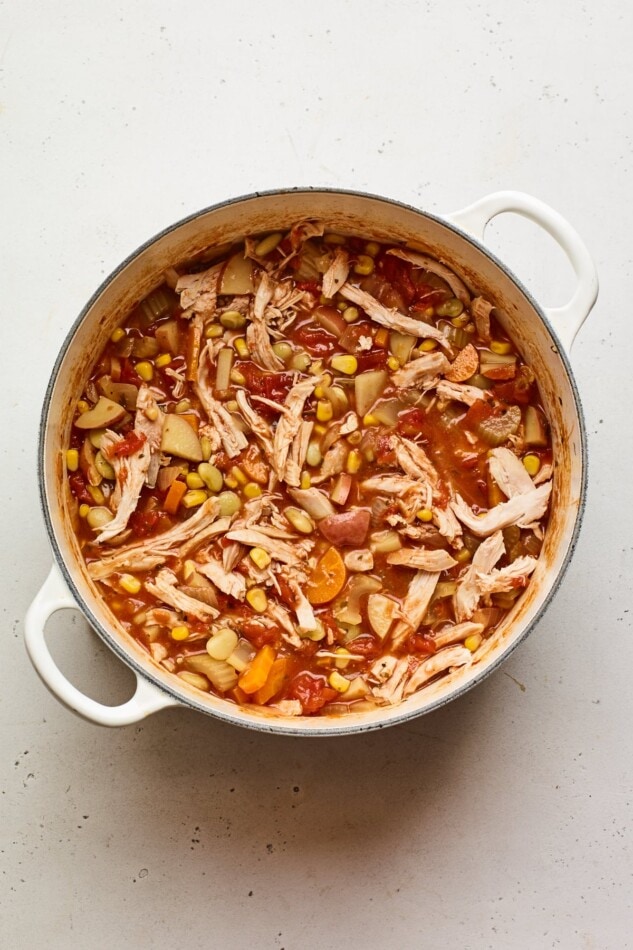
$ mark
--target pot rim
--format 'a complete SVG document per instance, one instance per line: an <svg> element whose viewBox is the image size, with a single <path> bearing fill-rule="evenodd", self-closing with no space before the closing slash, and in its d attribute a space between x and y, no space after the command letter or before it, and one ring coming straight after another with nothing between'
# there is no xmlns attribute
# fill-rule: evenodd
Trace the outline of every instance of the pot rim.
<svg viewBox="0 0 633 950"><path fill-rule="evenodd" d="M296 186L254 192L223 200L192 213L165 227L136 248L102 281L73 322L60 347L45 392L39 424L37 469L40 505L49 539L57 565L80 610L92 628L123 663L144 679L182 705L231 724L267 733L318 738L369 732L397 725L434 711L462 696L479 684L507 660L538 624L558 590L567 571L577 544L585 511L588 471L587 434L580 395L568 356L544 310L516 275L482 242L443 217L389 197L356 190L314 186ZM580 481L578 505L568 546L556 575L549 585L543 601L530 621L513 641L500 650L497 656L470 679L445 695L437 697L422 709L405 709L383 722L347 722L345 717L323 721L322 727L307 729L290 717L285 720L268 720L264 717L238 718L229 710L211 709L191 697L181 695L138 663L133 654L122 648L88 606L78 588L58 544L49 509L45 476L45 446L51 401L61 365L78 329L93 306L106 289L132 261L162 238L188 223L209 213L261 197L282 197L289 194L316 194L320 193L364 198L407 210L436 222L476 248L503 272L537 313L551 339L553 350L561 360L569 382L577 415L580 438Z"/></svg>

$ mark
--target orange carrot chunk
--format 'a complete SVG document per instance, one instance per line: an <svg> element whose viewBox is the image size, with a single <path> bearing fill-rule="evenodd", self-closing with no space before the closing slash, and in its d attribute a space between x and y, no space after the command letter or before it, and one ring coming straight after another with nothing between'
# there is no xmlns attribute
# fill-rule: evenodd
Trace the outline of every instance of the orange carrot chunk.
<svg viewBox="0 0 633 950"><path fill-rule="evenodd" d="M239 688L245 693L250 695L255 693L263 687L267 680L276 657L276 652L272 646L265 644L258 652L248 666L242 673L239 678L238 683Z"/></svg>
<svg viewBox="0 0 633 950"><path fill-rule="evenodd" d="M187 484L179 479L176 479L171 483L165 499L164 508L167 513L174 515L177 511L182 499L187 491Z"/></svg>

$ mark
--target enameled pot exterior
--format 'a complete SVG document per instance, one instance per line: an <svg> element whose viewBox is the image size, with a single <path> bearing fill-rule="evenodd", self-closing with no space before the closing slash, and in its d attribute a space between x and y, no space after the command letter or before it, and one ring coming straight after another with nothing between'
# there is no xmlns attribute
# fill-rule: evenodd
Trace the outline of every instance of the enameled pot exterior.
<svg viewBox="0 0 633 950"><path fill-rule="evenodd" d="M385 727L432 710L474 686L512 652L538 620L559 583L573 551L581 519L586 477L585 438L579 398L561 339L569 346L597 296L597 278L590 256L576 232L552 209L532 197L512 192L497 193L450 217L438 218L384 198L348 192L304 189L247 196L215 206L174 225L136 251L104 282L75 323L62 347L48 388L42 418L39 465L42 506L57 564L27 614L26 641L31 659L44 682L66 705L85 717L108 726L130 723L168 705L185 705L230 722L270 732L304 735L336 735ZM535 371L551 429L556 466L549 528L539 563L528 588L472 665L455 671L396 706L340 717L302 717L297 719L249 711L212 695L202 694L159 667L118 624L87 573L72 529L71 502L64 474L64 450L72 424L73 408L89 375L94 358L132 307L162 280L163 270L211 246L232 242L252 233L281 230L306 217L324 220L328 229L412 244L443 260L498 307L501 321ZM570 304L556 311L543 311L516 279L480 242L487 221L505 210L528 216L550 232L568 254L579 280ZM134 697L121 707L106 707L87 698L66 680L50 656L44 638L44 622L56 609L79 607L100 636L137 675L138 688Z"/></svg>

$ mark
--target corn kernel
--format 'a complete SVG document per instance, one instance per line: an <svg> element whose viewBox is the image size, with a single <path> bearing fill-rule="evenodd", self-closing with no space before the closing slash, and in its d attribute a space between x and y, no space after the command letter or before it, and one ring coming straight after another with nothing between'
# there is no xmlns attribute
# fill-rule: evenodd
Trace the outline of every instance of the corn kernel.
<svg viewBox="0 0 633 950"><path fill-rule="evenodd" d="M141 361L134 366L136 372L144 382L149 382L153 379L154 369L151 363L147 361Z"/></svg>
<svg viewBox="0 0 633 950"><path fill-rule="evenodd" d="M344 677L336 670L329 675L328 680L329 685L339 693L345 693L348 689L350 685L350 681Z"/></svg>
<svg viewBox="0 0 633 950"><path fill-rule="evenodd" d="M377 242L371 241L366 243L365 248L365 253L372 257L376 257L380 250L380 246Z"/></svg>
<svg viewBox="0 0 633 950"><path fill-rule="evenodd" d="M282 239L283 235L278 232L267 235L256 244L255 253L257 256L264 257L273 251L278 245Z"/></svg>
<svg viewBox="0 0 633 950"><path fill-rule="evenodd" d="M375 345L382 348L386 348L389 340L389 331L385 328L381 328L377 330L374 336L374 341Z"/></svg>
<svg viewBox="0 0 633 950"><path fill-rule="evenodd" d="M343 312L343 319L348 323L352 323L358 320L360 313L358 308L351 306L346 308Z"/></svg>
<svg viewBox="0 0 633 950"><path fill-rule="evenodd" d="M346 354L344 355L338 355L333 357L330 362L333 369L346 375L352 375L357 372L358 364L357 358L352 355Z"/></svg>
<svg viewBox="0 0 633 950"><path fill-rule="evenodd" d="M225 404L226 410L231 413L239 411L239 403L235 400L228 400Z"/></svg>
<svg viewBox="0 0 633 950"><path fill-rule="evenodd" d="M360 469L362 462L362 456L357 450L353 449L349 453L346 462L346 471L350 474L356 474Z"/></svg>
<svg viewBox="0 0 633 950"><path fill-rule="evenodd" d="M162 368L168 366L171 362L172 358L170 353L161 353L156 357L155 362L155 367Z"/></svg>
<svg viewBox="0 0 633 950"><path fill-rule="evenodd" d="M125 330L119 327L112 332L110 336L110 340L114 343L118 342L125 337Z"/></svg>
<svg viewBox="0 0 633 950"><path fill-rule="evenodd" d="M255 482L249 482L243 487L243 492L244 496L248 499L253 499L257 497L261 496L262 492L261 486Z"/></svg>
<svg viewBox="0 0 633 950"><path fill-rule="evenodd" d="M237 480L238 483L243 486L248 483L248 478L244 473L238 466L234 465L230 471L230 475Z"/></svg>
<svg viewBox="0 0 633 950"><path fill-rule="evenodd" d="M426 508L420 510L416 513L416 517L423 522L428 522L432 521L432 511Z"/></svg>
<svg viewBox="0 0 633 950"><path fill-rule="evenodd" d="M233 340L233 344L240 358L245 359L249 357L250 353L249 348L246 341L244 337L239 337Z"/></svg>
<svg viewBox="0 0 633 950"><path fill-rule="evenodd" d="M133 595L138 593L141 588L141 581L136 577L130 574L124 573L119 577L119 585L127 592Z"/></svg>
<svg viewBox="0 0 633 950"><path fill-rule="evenodd" d="M348 444L355 446L359 445L362 440L363 436L362 432L359 430L355 430L346 437Z"/></svg>
<svg viewBox="0 0 633 950"><path fill-rule="evenodd" d="M424 352L428 352L432 351L436 349L438 345L438 341L433 339L424 339L419 345L419 349Z"/></svg>
<svg viewBox="0 0 633 950"><path fill-rule="evenodd" d="M187 485L189 489L201 489L205 488L205 483L204 481L197 472L189 472L186 476L185 480Z"/></svg>
<svg viewBox="0 0 633 950"><path fill-rule="evenodd" d="M230 381L236 385L243 386L246 384L246 378L243 373L238 370L233 368L230 373Z"/></svg>
<svg viewBox="0 0 633 950"><path fill-rule="evenodd" d="M529 475L533 477L539 472L541 465L540 458L536 455L531 453L524 456L522 461L525 468Z"/></svg>
<svg viewBox="0 0 633 950"><path fill-rule="evenodd" d="M471 552L465 547L461 549L461 550L454 554L454 558L460 563L464 563L469 561L471 557Z"/></svg>
<svg viewBox="0 0 633 950"><path fill-rule="evenodd" d="M474 634L464 639L464 645L472 654L476 651L481 644L482 638L480 634Z"/></svg>
<svg viewBox="0 0 633 950"><path fill-rule="evenodd" d="M341 313L345 310L346 310L348 306L347 302L343 300L344 301L339 301L336 305L336 309Z"/></svg>
<svg viewBox="0 0 633 950"><path fill-rule="evenodd" d="M249 553L250 558L258 568L265 569L271 562L271 557L262 547L252 547Z"/></svg>
<svg viewBox="0 0 633 950"><path fill-rule="evenodd" d="M178 402L174 408L175 413L183 413L188 412L192 409L190 399L183 399Z"/></svg>
<svg viewBox="0 0 633 950"><path fill-rule="evenodd" d="M80 505L79 510L79 514L81 518L86 518L90 510L90 506L88 504L84 503Z"/></svg>
<svg viewBox="0 0 633 950"><path fill-rule="evenodd" d="M182 626L177 626L171 629L170 634L171 638L175 641L183 641L188 639L190 633L188 627L181 625Z"/></svg>
<svg viewBox="0 0 633 950"><path fill-rule="evenodd" d="M80 414L87 412L90 408L90 404L85 400L79 400L77 404L77 408Z"/></svg>
<svg viewBox="0 0 633 950"><path fill-rule="evenodd" d="M313 428L313 432L318 435L324 435L327 430L325 426L318 423L316 423Z"/></svg>
<svg viewBox="0 0 633 950"><path fill-rule="evenodd" d="M222 336L224 331L222 327L216 324L210 323L205 328L204 335L206 339L213 339L218 338Z"/></svg>
<svg viewBox="0 0 633 950"><path fill-rule="evenodd" d="M286 364L292 356L292 347L287 341L279 341L272 345L273 352Z"/></svg>
<svg viewBox="0 0 633 950"><path fill-rule="evenodd" d="M350 651L343 647L338 647L334 652L342 658L333 661L336 668L340 670L345 669L349 665L350 661L349 657L351 656Z"/></svg>
<svg viewBox="0 0 633 950"><path fill-rule="evenodd" d="M344 236L334 233L326 233L323 239L326 244L335 245L343 245L346 243L346 239Z"/></svg>
<svg viewBox="0 0 633 950"><path fill-rule="evenodd" d="M367 413L363 418L363 426L375 426L380 424L379 420L376 416L371 413Z"/></svg>
<svg viewBox="0 0 633 950"><path fill-rule="evenodd" d="M203 490L197 489L199 490L191 490L185 493L182 499L181 504L187 509L201 505L207 500L207 493Z"/></svg>
<svg viewBox="0 0 633 950"><path fill-rule="evenodd" d="M159 417L159 411L158 407L154 405L149 405L144 411L147 418L151 421L156 421Z"/></svg>
<svg viewBox="0 0 633 950"><path fill-rule="evenodd" d="M71 472L77 472L79 465L79 454L77 449L68 449L66 453L66 463L67 469Z"/></svg>
<svg viewBox="0 0 633 950"><path fill-rule="evenodd" d="M201 448L203 459L206 461L208 461L212 453L213 448L212 444L210 440L207 436L203 436L200 441Z"/></svg>
<svg viewBox="0 0 633 950"><path fill-rule="evenodd" d="M499 355L505 355L510 353L512 349L512 344L508 342L502 341L493 341L489 345L492 352Z"/></svg>
<svg viewBox="0 0 633 950"><path fill-rule="evenodd" d="M362 255L361 253L358 257L356 262L353 267L354 273L364 276L372 274L374 270L375 266L373 258L368 255Z"/></svg>
<svg viewBox="0 0 633 950"><path fill-rule="evenodd" d="M317 399L323 399L325 395L326 390L325 389L322 385L317 385L314 390L314 394Z"/></svg>
<svg viewBox="0 0 633 950"><path fill-rule="evenodd" d="M300 488L304 490L311 487L311 475L306 471L302 471L300 479Z"/></svg>
<svg viewBox="0 0 633 950"><path fill-rule="evenodd" d="M87 490L91 496L96 505L100 506L104 505L106 500L104 495L102 491L98 486L88 485Z"/></svg>
<svg viewBox="0 0 633 950"><path fill-rule="evenodd" d="M246 599L254 611L258 613L263 613L267 610L268 604L268 600L265 592L262 588L254 587L246 592Z"/></svg>
<svg viewBox="0 0 633 950"><path fill-rule="evenodd" d="M327 422L331 420L333 416L333 408L331 403L326 400L319 400L317 403L316 415L319 422Z"/></svg>
<svg viewBox="0 0 633 950"><path fill-rule="evenodd" d="M227 488L233 490L239 487L239 483L233 476L229 474L224 476L224 483Z"/></svg>
<svg viewBox="0 0 633 950"><path fill-rule="evenodd" d="M398 359L394 356L389 356L387 360L387 365L389 369L395 372L400 368L400 363Z"/></svg>

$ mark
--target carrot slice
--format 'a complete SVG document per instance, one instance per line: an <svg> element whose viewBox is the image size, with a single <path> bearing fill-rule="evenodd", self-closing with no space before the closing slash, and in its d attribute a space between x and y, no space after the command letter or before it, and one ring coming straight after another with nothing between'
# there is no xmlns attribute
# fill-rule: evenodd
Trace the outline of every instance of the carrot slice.
<svg viewBox="0 0 633 950"><path fill-rule="evenodd" d="M342 590L346 580L346 570L344 562L338 550L332 546L326 552L317 563L308 581L306 593L311 604L321 604L329 602Z"/></svg>
<svg viewBox="0 0 633 950"><path fill-rule="evenodd" d="M187 490L187 484L179 479L175 479L171 484L167 493L164 504L165 511L172 515L176 513L183 497Z"/></svg>
<svg viewBox="0 0 633 950"><path fill-rule="evenodd" d="M275 660L271 668L267 679L263 686L255 693L253 697L256 703L263 705L279 693L287 676L288 666L288 659L283 657Z"/></svg>
<svg viewBox="0 0 633 950"><path fill-rule="evenodd" d="M267 644L260 649L248 666L242 673L239 678L238 683L239 688L245 693L249 695L255 693L263 687L267 680L276 657L276 652L273 647Z"/></svg>

